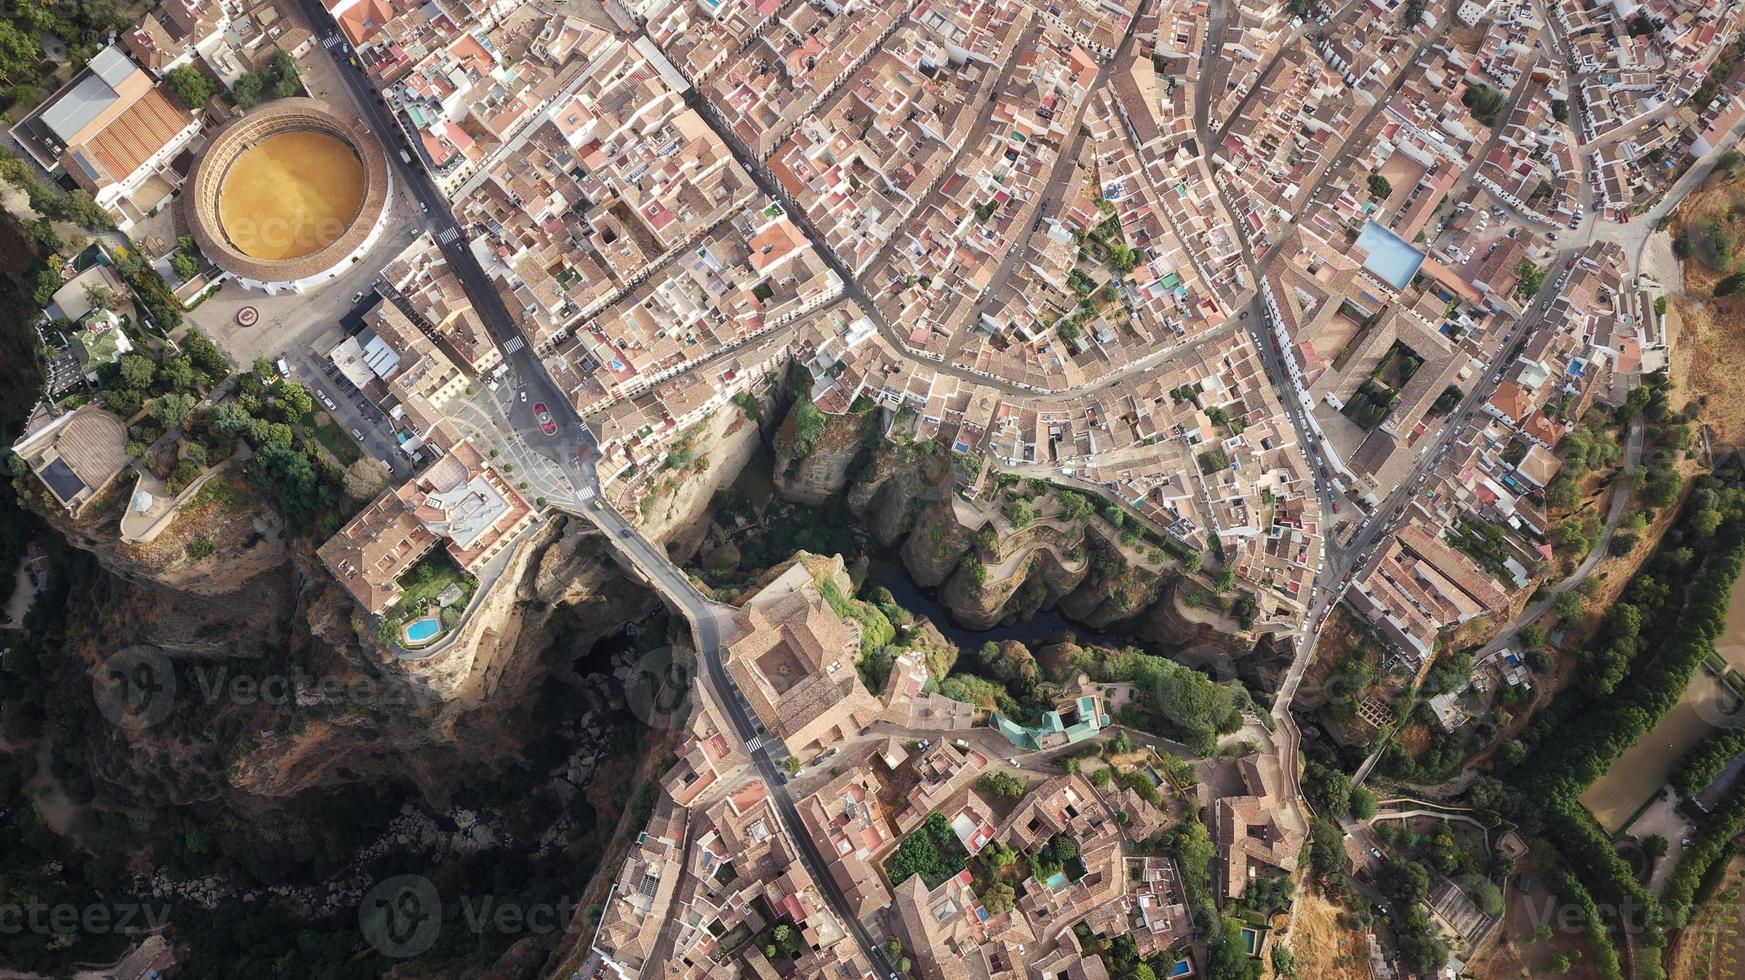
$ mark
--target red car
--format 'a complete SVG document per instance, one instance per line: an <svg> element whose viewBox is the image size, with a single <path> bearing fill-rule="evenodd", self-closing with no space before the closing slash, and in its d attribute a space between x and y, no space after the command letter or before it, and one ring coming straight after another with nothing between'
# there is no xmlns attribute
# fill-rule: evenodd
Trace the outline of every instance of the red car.
<svg viewBox="0 0 1745 980"><path fill-rule="evenodd" d="M557 427L545 403L539 402L534 405L535 414L543 432L547 435L556 435Z"/></svg>

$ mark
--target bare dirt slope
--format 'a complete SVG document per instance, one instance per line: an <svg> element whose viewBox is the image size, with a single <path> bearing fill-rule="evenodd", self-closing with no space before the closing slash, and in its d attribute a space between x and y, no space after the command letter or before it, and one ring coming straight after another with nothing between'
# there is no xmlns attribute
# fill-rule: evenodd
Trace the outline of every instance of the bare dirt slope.
<svg viewBox="0 0 1745 980"><path fill-rule="evenodd" d="M1718 450L1745 447L1745 372L1739 369L1745 362L1745 290L1719 299L1714 296L1716 284L1739 269L1745 249L1735 249L1730 257L1713 256L1701 246L1693 246L1681 263L1684 282L1678 288L1669 282L1669 332L1674 352L1672 375L1680 391L1702 403L1701 418L1710 428ZM1669 231L1677 241L1696 242L1699 223L1715 220L1733 236L1745 237L1745 177L1728 180L1725 174L1715 174L1687 199L1676 215Z"/></svg>
<svg viewBox="0 0 1745 980"><path fill-rule="evenodd" d="M1340 909L1317 892L1306 889L1298 893L1295 934L1291 946L1297 962L1297 976L1334 980L1370 980L1373 976L1368 947L1362 932L1340 924Z"/></svg>

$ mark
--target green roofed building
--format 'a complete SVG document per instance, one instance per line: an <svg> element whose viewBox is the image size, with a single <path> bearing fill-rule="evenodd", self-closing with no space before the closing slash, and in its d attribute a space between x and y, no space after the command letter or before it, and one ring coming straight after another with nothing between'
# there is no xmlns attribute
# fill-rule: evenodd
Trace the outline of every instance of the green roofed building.
<svg viewBox="0 0 1745 980"><path fill-rule="evenodd" d="M1045 712L1040 726L1023 726L998 712L991 714L990 725L1015 746L1028 750L1043 750L1076 744L1094 736L1109 724L1109 717L1102 709L1099 698L1093 694L1082 694L1062 700L1056 709Z"/></svg>

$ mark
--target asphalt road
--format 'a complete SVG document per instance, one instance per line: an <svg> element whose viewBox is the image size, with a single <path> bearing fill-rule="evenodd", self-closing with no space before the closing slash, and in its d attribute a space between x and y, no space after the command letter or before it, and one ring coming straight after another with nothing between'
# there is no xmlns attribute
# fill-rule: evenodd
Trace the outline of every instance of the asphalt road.
<svg viewBox="0 0 1745 980"><path fill-rule="evenodd" d="M510 368L509 385L529 390L529 401L517 408L513 421L529 443L560 462L582 444L585 430L578 415L524 340L500 294L469 247L442 194L419 164L407 165L399 158L399 150L410 149L403 130L361 69L352 67L344 42L329 51L357 109L372 132L385 142L386 156L398 182L429 216L433 237L459 279L478 317L501 349ZM343 37L319 0L296 0L318 42L335 35ZM540 402L547 404L558 430L547 436L534 417L533 405Z"/></svg>
<svg viewBox="0 0 1745 980"><path fill-rule="evenodd" d="M833 912L881 977L896 973L884 948L851 912L852 908L799 816L783 774L778 771L765 743L771 736L763 735L733 686L723 663L724 646L730 626L725 608L705 598L667 556L664 550L648 541L611 507L588 505L583 512L598 525L611 541L691 623L703 670L701 679L725 710L738 738L744 743L788 837Z"/></svg>

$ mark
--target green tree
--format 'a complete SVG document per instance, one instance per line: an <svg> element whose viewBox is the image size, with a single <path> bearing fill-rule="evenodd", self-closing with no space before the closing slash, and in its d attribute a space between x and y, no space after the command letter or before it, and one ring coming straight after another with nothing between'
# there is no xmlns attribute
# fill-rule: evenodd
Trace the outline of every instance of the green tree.
<svg viewBox="0 0 1745 980"><path fill-rule="evenodd" d="M287 421L301 419L313 410L314 403L309 390L306 386L283 378L272 387L272 395Z"/></svg>
<svg viewBox="0 0 1745 980"><path fill-rule="evenodd" d="M143 405L143 400L139 391L126 388L106 389L100 393L103 400L111 410L124 418L129 418L140 410Z"/></svg>
<svg viewBox="0 0 1745 980"><path fill-rule="evenodd" d="M112 227L113 223L109 215L94 199L88 192L81 188L77 188L67 194L65 208L68 219L77 223L83 227L95 231L107 230Z"/></svg>
<svg viewBox="0 0 1745 980"><path fill-rule="evenodd" d="M1566 623L1572 623L1579 619L1585 607L1585 603L1580 593L1572 589L1558 595L1554 603L1554 608L1561 619Z"/></svg>
<svg viewBox="0 0 1745 980"><path fill-rule="evenodd" d="M1380 174L1370 174L1367 181L1369 193L1374 198L1385 201L1392 193L1392 187L1390 182Z"/></svg>
<svg viewBox="0 0 1745 980"><path fill-rule="evenodd" d="M193 396L179 392L171 392L153 400L150 405L150 413L166 427L172 429L180 428L185 424L197 404L197 400Z"/></svg>
<svg viewBox="0 0 1745 980"><path fill-rule="evenodd" d="M156 376L157 367L149 358L139 354L126 354L120 359L118 367L118 377L122 387L138 391L150 387Z"/></svg>
<svg viewBox="0 0 1745 980"><path fill-rule="evenodd" d="M199 274L200 268L198 260L185 253L177 252L171 259L172 270L178 279L183 282L187 282L193 279Z"/></svg>
<svg viewBox="0 0 1745 980"><path fill-rule="evenodd" d="M260 102L265 89L265 80L258 74L251 72L239 76L231 89L232 98L238 106L244 109L252 108Z"/></svg>
<svg viewBox="0 0 1745 980"><path fill-rule="evenodd" d="M1377 800L1373 793L1361 786L1353 786L1350 791L1350 812L1352 816L1361 821L1366 821L1373 817L1377 807Z"/></svg>
<svg viewBox="0 0 1745 980"><path fill-rule="evenodd" d="M1524 259L1519 262L1514 270L1518 278L1516 293L1524 299L1533 299L1542 287L1547 277L1547 271L1537 266L1528 260Z"/></svg>
<svg viewBox="0 0 1745 980"><path fill-rule="evenodd" d="M0 76L9 81L24 79L42 56L34 35L21 29L10 20L0 21Z"/></svg>
<svg viewBox="0 0 1745 980"><path fill-rule="evenodd" d="M1248 955L1242 941L1240 924L1234 919L1228 919L1223 922L1222 928L1211 950L1209 974L1212 980L1258 980L1263 971L1261 961Z"/></svg>
<svg viewBox="0 0 1745 980"><path fill-rule="evenodd" d="M809 455L818 438L822 435L828 423L828 417L810 401L803 399L796 404L793 415L794 425L793 453L796 458L802 458Z"/></svg>
<svg viewBox="0 0 1745 980"><path fill-rule="evenodd" d="M173 96L186 108L193 111L203 108L210 100L215 91L215 84L196 68L191 65L185 65L170 70L164 77L165 85Z"/></svg>
<svg viewBox="0 0 1745 980"><path fill-rule="evenodd" d="M194 369L191 360L185 356L171 355L162 359L158 366L158 379L173 390L179 392L186 392L194 388Z"/></svg>
<svg viewBox="0 0 1745 980"><path fill-rule="evenodd" d="M270 66L272 78L272 90L274 98L287 98L297 95L300 89L299 71L295 62L288 53L281 50L275 53Z"/></svg>
<svg viewBox="0 0 1745 980"><path fill-rule="evenodd" d="M1473 85L1468 87L1462 96L1462 102L1482 125L1489 127L1494 125L1501 110L1505 104L1505 97L1495 90L1483 85Z"/></svg>

